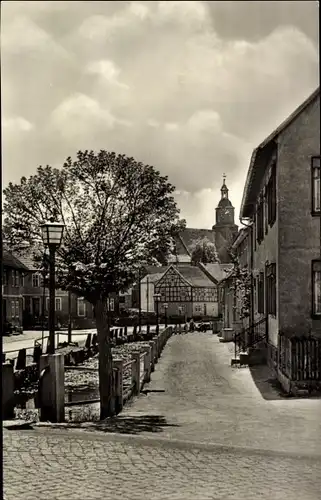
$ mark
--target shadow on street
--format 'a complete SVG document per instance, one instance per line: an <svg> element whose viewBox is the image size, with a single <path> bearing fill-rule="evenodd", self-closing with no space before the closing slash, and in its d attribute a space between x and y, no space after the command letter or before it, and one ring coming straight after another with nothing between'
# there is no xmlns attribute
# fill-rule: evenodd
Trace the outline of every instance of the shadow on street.
<svg viewBox="0 0 321 500"><path fill-rule="evenodd" d="M250 372L253 380L256 386L265 400L303 399L301 398L288 395L283 389L280 383L273 374L271 369L266 365L259 365L250 367ZM305 397L305 399L311 399L320 398L320 395L312 396L308 397Z"/></svg>
<svg viewBox="0 0 321 500"><path fill-rule="evenodd" d="M168 424L165 417L157 415L141 415L139 416L134 416L128 417L118 416L110 418L95 424L95 429L105 432L136 435L143 432L149 432L158 433L162 432L165 427L178 427L178 425L172 424Z"/></svg>

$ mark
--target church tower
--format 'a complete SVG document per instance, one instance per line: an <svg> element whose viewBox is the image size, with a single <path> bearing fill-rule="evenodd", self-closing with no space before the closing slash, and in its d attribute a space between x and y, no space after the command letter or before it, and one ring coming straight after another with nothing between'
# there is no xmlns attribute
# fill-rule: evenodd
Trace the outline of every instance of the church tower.
<svg viewBox="0 0 321 500"><path fill-rule="evenodd" d="M234 217L234 212L235 210L228 196L229 191L226 185L226 177L223 173L223 184L221 188L221 198L216 209L216 226L235 226Z"/></svg>
<svg viewBox="0 0 321 500"><path fill-rule="evenodd" d="M230 262L229 249L235 239L238 232L238 227L235 223L235 209L229 199L229 190L226 184L226 175L223 173L223 184L221 188L221 198L216 208L216 222L212 229L215 235L215 242L221 264Z"/></svg>

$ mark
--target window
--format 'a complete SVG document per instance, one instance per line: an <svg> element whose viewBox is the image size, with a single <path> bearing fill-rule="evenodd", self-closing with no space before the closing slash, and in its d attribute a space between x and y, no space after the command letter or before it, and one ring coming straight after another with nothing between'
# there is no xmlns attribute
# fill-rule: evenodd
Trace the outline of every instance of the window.
<svg viewBox="0 0 321 500"><path fill-rule="evenodd" d="M262 243L261 242L264 238L264 209L263 200L260 200L259 204L257 208L257 213L256 220L257 226L256 230L257 234L257 239L258 243Z"/></svg>
<svg viewBox="0 0 321 500"><path fill-rule="evenodd" d="M33 273L32 276L32 286L34 287L38 287L36 288L40 287L40 277L39 273Z"/></svg>
<svg viewBox="0 0 321 500"><path fill-rule="evenodd" d="M321 316L321 261L313 261L312 264L312 287L313 307L313 315Z"/></svg>
<svg viewBox="0 0 321 500"><path fill-rule="evenodd" d="M271 174L267 187L267 208L268 212L267 214L268 224L272 227L276 219L276 164L274 164L272 168Z"/></svg>
<svg viewBox="0 0 321 500"><path fill-rule="evenodd" d="M11 315L13 319L15 316L15 302L13 299L11 302Z"/></svg>
<svg viewBox="0 0 321 500"><path fill-rule="evenodd" d="M56 311L60 311L62 310L62 306L61 297L55 297L55 309ZM49 311L49 297L46 297L46 310Z"/></svg>
<svg viewBox="0 0 321 500"><path fill-rule="evenodd" d="M320 183L320 157L313 157L312 160L312 213L319 213L320 211L320 188L321 190Z"/></svg>
<svg viewBox="0 0 321 500"><path fill-rule="evenodd" d="M263 314L264 314L264 296L265 298L264 289L264 273L262 272L259 273L257 290L258 292L258 313Z"/></svg>
<svg viewBox="0 0 321 500"><path fill-rule="evenodd" d="M4 269L3 274L3 285L7 286L9 283L9 271L6 269Z"/></svg>
<svg viewBox="0 0 321 500"><path fill-rule="evenodd" d="M269 217L268 216L268 190L266 187L264 197L264 226L265 234L269 233L268 232Z"/></svg>
<svg viewBox="0 0 321 500"><path fill-rule="evenodd" d="M86 307L85 302L83 298L77 298L77 315L80 316L85 316L86 314Z"/></svg>
<svg viewBox="0 0 321 500"><path fill-rule="evenodd" d="M20 314L20 304L18 299L15 303L15 314L16 318L19 318Z"/></svg>
<svg viewBox="0 0 321 500"><path fill-rule="evenodd" d="M109 300L109 309L110 311L114 311L114 300L115 299L111 298Z"/></svg>
<svg viewBox="0 0 321 500"><path fill-rule="evenodd" d="M25 284L25 276L22 272L20 275L20 286L22 286L22 288Z"/></svg>
<svg viewBox="0 0 321 500"><path fill-rule="evenodd" d="M273 263L269 265L268 265L266 270L267 282L267 313L276 316L276 265L277 264Z"/></svg>
<svg viewBox="0 0 321 500"><path fill-rule="evenodd" d="M17 281L17 272L16 270L12 270L12 280L11 284L13 288L14 287L18 286Z"/></svg>

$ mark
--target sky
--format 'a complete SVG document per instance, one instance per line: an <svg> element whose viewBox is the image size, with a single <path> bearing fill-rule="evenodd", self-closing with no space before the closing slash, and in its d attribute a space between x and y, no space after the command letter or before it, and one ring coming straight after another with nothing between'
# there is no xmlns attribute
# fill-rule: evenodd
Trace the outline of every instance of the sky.
<svg viewBox="0 0 321 500"><path fill-rule="evenodd" d="M189 227L210 228L215 222L215 208L219 200L223 172L227 176L230 198L236 209L237 222L244 184L252 150L268 135L318 86L319 75L318 22L318 3L314 1L133 1L3 1L1 7L2 174L4 187L9 181L19 182L22 175L33 175L39 165L61 166L68 156L75 157L77 150L104 149L127 155L154 166L176 186L175 198Z"/></svg>

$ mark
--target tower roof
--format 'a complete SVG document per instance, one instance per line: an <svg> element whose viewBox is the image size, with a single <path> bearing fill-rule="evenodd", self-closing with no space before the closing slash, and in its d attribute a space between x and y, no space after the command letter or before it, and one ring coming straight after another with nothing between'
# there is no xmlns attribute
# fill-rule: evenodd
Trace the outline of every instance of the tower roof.
<svg viewBox="0 0 321 500"><path fill-rule="evenodd" d="M232 203L230 201L228 197L228 194L229 190L226 184L226 175L224 172L223 177L223 183L221 189L221 199L218 204L218 208L221 208L232 207Z"/></svg>

